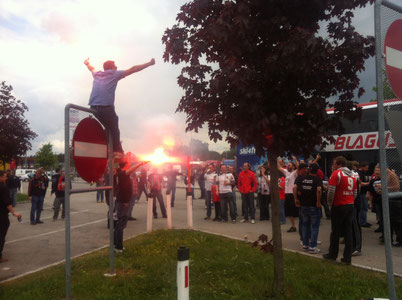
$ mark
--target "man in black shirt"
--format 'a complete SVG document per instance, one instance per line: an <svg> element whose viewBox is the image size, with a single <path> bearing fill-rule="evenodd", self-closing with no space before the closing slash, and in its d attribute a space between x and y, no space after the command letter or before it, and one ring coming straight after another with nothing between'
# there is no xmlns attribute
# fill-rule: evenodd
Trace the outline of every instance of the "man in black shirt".
<svg viewBox="0 0 402 300"><path fill-rule="evenodd" d="M132 184L130 176L136 170L145 163L142 162L134 165L130 168L126 168L127 162L124 161L119 164L120 168L117 169L117 187L116 206L117 220L116 225L114 229L114 236L115 252L119 253L123 253L123 231L127 224L129 216L130 202L132 195Z"/></svg>
<svg viewBox="0 0 402 300"><path fill-rule="evenodd" d="M360 209L359 220L358 220L362 228L363 227L370 227L373 225L367 222L368 203L368 199L366 197L366 196L368 189L369 181L370 183L369 164L366 162L362 162L364 163L361 163L358 171L360 182L360 192L359 190L360 198Z"/></svg>
<svg viewBox="0 0 402 300"><path fill-rule="evenodd" d="M317 164L310 165L310 174L307 175L307 168L303 169L300 175L296 178L294 189L293 188L296 206L301 207L300 211L302 216L302 235L303 249L308 251L312 254L317 254L321 251L317 247L317 240L319 231L321 212L322 180L316 175L319 168Z"/></svg>
<svg viewBox="0 0 402 300"><path fill-rule="evenodd" d="M178 170L174 170L172 165L169 165L168 170L164 175L167 177L167 185L166 194L171 194L171 207L174 207L175 196L176 190L176 186L177 176L182 174L177 171Z"/></svg>
<svg viewBox="0 0 402 300"><path fill-rule="evenodd" d="M10 212L19 219L21 218L21 215L16 213L15 212L12 205L12 201L10 197L9 191L6 184L7 179L7 175L4 171L0 171L0 263L8 261L2 257L2 254L5 243L5 239L10 223L8 215L9 211Z"/></svg>

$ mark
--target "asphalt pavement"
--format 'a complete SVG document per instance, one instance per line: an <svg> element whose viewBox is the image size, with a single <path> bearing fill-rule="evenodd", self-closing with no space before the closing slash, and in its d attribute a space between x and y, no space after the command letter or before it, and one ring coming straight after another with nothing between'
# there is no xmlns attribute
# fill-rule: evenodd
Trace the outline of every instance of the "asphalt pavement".
<svg viewBox="0 0 402 300"><path fill-rule="evenodd" d="M23 216L21 224L10 215L11 224L6 239L3 255L8 261L0 264L0 282L11 280L56 264L62 263L65 258L65 222L61 220L52 222L53 211L52 207L53 199L48 190L41 218L44 224L31 225L29 221L30 203L23 203L16 206L15 210ZM96 203L96 192L71 195L71 256L75 257L109 246L109 231L107 227L107 205L103 203ZM255 241L261 233L272 237L271 221L259 221L259 210L257 209L257 218L255 224L247 223L239 223L240 217L235 224L230 222L224 223L205 220L205 203L203 199L193 199L193 229L243 240ZM352 264L364 268L378 270L385 272L386 267L384 246L378 243L379 234L374 232L376 226L375 215L369 211L369 222L373 224L372 228L363 228L363 239L362 256L352 257ZM125 239L137 236L146 233L147 219L147 203L144 194L134 208L134 216L138 220L129 222L124 232ZM173 228L181 229L188 228L187 221L187 210L184 188L177 188L175 206L172 210L172 216ZM301 248L298 232L287 233L291 223L287 222L282 228L283 247L287 250L298 252L308 255ZM329 245L330 227L330 221L323 218L320 227L319 239L321 243L318 247L323 253L327 253ZM402 276L402 248L392 248L394 272L398 276ZM162 218L158 207L159 219L153 219L153 229L167 229L167 219ZM73 183L73 188L82 188L90 186L85 183ZM238 194L237 203L240 213L241 201ZM341 245L338 260L342 257L343 245ZM200 191L196 189L195 194L196 198L200 196ZM26 182L21 189L26 190ZM323 255L319 254L314 256L319 258Z"/></svg>

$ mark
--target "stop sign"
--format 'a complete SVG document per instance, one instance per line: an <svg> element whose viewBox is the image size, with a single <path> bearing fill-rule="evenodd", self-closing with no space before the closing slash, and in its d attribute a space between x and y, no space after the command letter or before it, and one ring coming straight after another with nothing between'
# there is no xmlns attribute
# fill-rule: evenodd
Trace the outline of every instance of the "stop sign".
<svg viewBox="0 0 402 300"><path fill-rule="evenodd" d="M89 117L79 122L74 133L72 144L73 150L73 158L76 169L81 178L88 182L95 182L102 177L106 168L108 159L107 157L108 153L107 140L105 131L99 122L93 118Z"/></svg>
<svg viewBox="0 0 402 300"><path fill-rule="evenodd" d="M386 35L384 44L385 62L385 67L387 76L390 84L394 92L399 99L402 99L402 18L393 22L388 29Z"/></svg>

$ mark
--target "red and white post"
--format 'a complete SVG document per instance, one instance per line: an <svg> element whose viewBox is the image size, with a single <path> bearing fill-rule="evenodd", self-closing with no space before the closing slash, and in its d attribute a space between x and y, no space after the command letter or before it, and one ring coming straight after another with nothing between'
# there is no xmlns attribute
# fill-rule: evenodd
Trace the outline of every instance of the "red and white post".
<svg viewBox="0 0 402 300"><path fill-rule="evenodd" d="M153 213L153 197L149 197L148 199L147 214L147 231L148 233L152 232Z"/></svg>
<svg viewBox="0 0 402 300"><path fill-rule="evenodd" d="M168 229L172 229L172 222L171 205L171 195L172 194L168 193L166 195L166 205L167 219L167 223Z"/></svg>
<svg viewBox="0 0 402 300"><path fill-rule="evenodd" d="M191 174L190 157L188 157L188 182L187 201L187 213L188 229L193 229L193 220L192 207L193 201L191 193Z"/></svg>
<svg viewBox="0 0 402 300"><path fill-rule="evenodd" d="M189 248L188 248L184 246L180 246L178 250L178 255L177 276L178 300L189 300Z"/></svg>

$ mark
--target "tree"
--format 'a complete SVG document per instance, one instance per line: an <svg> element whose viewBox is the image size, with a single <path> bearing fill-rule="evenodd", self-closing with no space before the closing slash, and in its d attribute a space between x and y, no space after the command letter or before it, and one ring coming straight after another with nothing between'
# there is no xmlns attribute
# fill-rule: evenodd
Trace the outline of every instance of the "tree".
<svg viewBox="0 0 402 300"><path fill-rule="evenodd" d="M58 163L58 159L57 155L53 152L53 147L51 143L47 143L49 144L44 144L35 155L35 160L38 165L46 170L49 170L54 168Z"/></svg>
<svg viewBox="0 0 402 300"><path fill-rule="evenodd" d="M29 123L25 118L24 113L29 109L21 100L17 100L12 94L13 89L11 85L6 85L5 81L2 81L0 85L0 160L4 164L20 156L24 156L28 150L32 149L31 141L38 135L29 128Z"/></svg>
<svg viewBox="0 0 402 300"><path fill-rule="evenodd" d="M192 156L192 158L198 160L196 159L202 160L202 161L207 159L209 151L209 147L208 143L203 142L197 139L191 139L189 145Z"/></svg>
<svg viewBox="0 0 402 300"><path fill-rule="evenodd" d="M328 130L336 128L342 134L343 128L339 117L345 117L352 120L358 119L361 113L353 99L356 88L360 97L365 91L360 87L357 74L364 70L364 61L374 54L374 38L358 34L352 25L353 9L364 6L374 0L234 0L230 1L214 0L193 0L181 7L176 24L166 30L162 38L165 47L164 60L176 64L185 64L177 82L185 91L176 111L187 113L187 130L197 131L206 124L211 140L222 140L222 132L226 132L226 140L233 145L240 142L254 145L259 155L268 149L268 157L271 162L271 181L277 182L276 158L286 152L310 154L316 145L325 146L331 138ZM274 243L274 292L282 293L284 289L283 254L279 218L279 201L277 184L272 184L272 227ZM330 118L326 113L327 107L335 109ZM332 104L327 101L331 97L338 97Z"/></svg>
<svg viewBox="0 0 402 300"><path fill-rule="evenodd" d="M383 99L385 100L397 98L394 92L389 83L389 81L386 73L384 69L383 72ZM377 88L375 85L372 89L373 91L377 93ZM370 102L377 102L377 99L371 99Z"/></svg>
<svg viewBox="0 0 402 300"><path fill-rule="evenodd" d="M222 158L229 159L233 159L236 155L236 149L235 147L231 147L231 149L227 151L222 152L221 157Z"/></svg>

